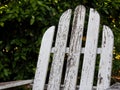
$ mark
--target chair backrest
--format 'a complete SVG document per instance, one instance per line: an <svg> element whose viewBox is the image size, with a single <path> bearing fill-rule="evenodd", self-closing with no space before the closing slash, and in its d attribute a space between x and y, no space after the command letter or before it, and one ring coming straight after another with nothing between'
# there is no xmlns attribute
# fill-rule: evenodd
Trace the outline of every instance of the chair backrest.
<svg viewBox="0 0 120 90"><path fill-rule="evenodd" d="M83 61L81 77L80 81L79 90L92 90L93 86L93 82L95 69L96 57L97 54L100 54L100 61L98 75L97 86L97 90L104 90L110 86L111 73L112 65L112 54L114 38L112 32L109 27L105 26L106 25L103 26L102 43L101 48L97 48L98 46L98 40L100 21L100 17L97 11L91 8L90 10L88 22L86 40L85 47L82 47L82 42L84 27L85 20L86 8L82 5L78 5L80 6L77 6L74 12L74 15L72 24L71 35L69 35L70 29L71 9L69 9L65 12L64 12L60 18L59 22L55 41L53 41L55 28L54 26L50 27L45 33L43 37L39 55L38 60L35 77L33 86L33 90L44 90L45 86L46 77L47 75L49 62L50 58L50 54L53 53L53 57L48 84L47 90L60 90L61 80L63 71L65 71L63 90L76 90L76 86L78 73L80 65L80 58L81 54L84 54ZM63 70L65 56L67 53L67 61L66 70ZM70 40L69 47L67 47L68 37L69 36L70 36ZM53 42L55 42L55 46L53 48Z"/></svg>

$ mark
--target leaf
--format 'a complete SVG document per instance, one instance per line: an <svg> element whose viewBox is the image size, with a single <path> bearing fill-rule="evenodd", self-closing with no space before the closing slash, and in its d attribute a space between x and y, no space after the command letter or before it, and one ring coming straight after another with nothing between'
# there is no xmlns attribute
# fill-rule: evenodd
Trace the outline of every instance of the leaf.
<svg viewBox="0 0 120 90"><path fill-rule="evenodd" d="M33 24L35 21L35 17L33 15L30 21L30 25L34 25Z"/></svg>
<svg viewBox="0 0 120 90"><path fill-rule="evenodd" d="M4 41L0 41L0 44L4 43L2 42Z"/></svg>
<svg viewBox="0 0 120 90"><path fill-rule="evenodd" d="M7 69L4 69L4 72L5 76L8 76L9 73Z"/></svg>
<svg viewBox="0 0 120 90"><path fill-rule="evenodd" d="M19 56L17 56L13 59L15 59L15 61L19 60Z"/></svg>
<svg viewBox="0 0 120 90"><path fill-rule="evenodd" d="M21 39L20 41L25 44L27 42L26 39Z"/></svg>
<svg viewBox="0 0 120 90"><path fill-rule="evenodd" d="M0 22L0 26L3 27L4 27L4 23L2 22Z"/></svg>
<svg viewBox="0 0 120 90"><path fill-rule="evenodd" d="M42 6L43 5L42 1L37 1L38 4Z"/></svg>
<svg viewBox="0 0 120 90"><path fill-rule="evenodd" d="M22 59L25 60L26 60L26 57L25 56L21 56Z"/></svg>

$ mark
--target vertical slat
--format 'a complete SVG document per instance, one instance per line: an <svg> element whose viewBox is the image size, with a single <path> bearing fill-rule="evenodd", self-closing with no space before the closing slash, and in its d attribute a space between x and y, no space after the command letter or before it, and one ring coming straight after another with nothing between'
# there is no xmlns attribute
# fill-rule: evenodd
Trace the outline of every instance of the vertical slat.
<svg viewBox="0 0 120 90"><path fill-rule="evenodd" d="M66 47L68 34L70 21L71 13L71 9L68 10L64 13L63 14L60 19L59 22L57 35L56 40L55 46L56 50L53 57L53 60L50 74L48 86L48 90L59 90L61 81L62 70L63 66L64 59Z"/></svg>
<svg viewBox="0 0 120 90"><path fill-rule="evenodd" d="M113 45L114 39L113 34L110 28L106 26L104 26L103 29L102 45L102 49L100 63L98 77L97 90L104 90L108 88L109 88L110 84L111 75L112 63Z"/></svg>
<svg viewBox="0 0 120 90"><path fill-rule="evenodd" d="M70 49L67 61L67 68L65 77L64 86L65 84L64 90L75 90L76 86L77 76L79 63L80 55L82 41L83 31L84 26L85 12L86 11L84 6L80 5L81 6L77 6L74 13L74 17L73 22L71 35L70 44Z"/></svg>
<svg viewBox="0 0 120 90"><path fill-rule="evenodd" d="M49 28L45 33L42 40L41 45L41 46L38 59L36 72L33 86L33 90L44 90L44 86L46 78L47 71L49 60L51 48L54 34L54 31L55 27L53 26Z"/></svg>
<svg viewBox="0 0 120 90"><path fill-rule="evenodd" d="M100 18L98 13L94 9L90 9L90 13L89 17L88 28L86 42L84 57L83 65L82 70L81 79L80 86L79 90L92 90L93 80L94 75L95 63L97 48L98 36L99 28Z"/></svg>

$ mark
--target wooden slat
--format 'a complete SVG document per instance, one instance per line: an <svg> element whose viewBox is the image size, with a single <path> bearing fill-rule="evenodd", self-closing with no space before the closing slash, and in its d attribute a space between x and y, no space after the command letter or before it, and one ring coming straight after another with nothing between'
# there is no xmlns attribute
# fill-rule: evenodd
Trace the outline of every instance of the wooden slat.
<svg viewBox="0 0 120 90"><path fill-rule="evenodd" d="M33 82L33 80L20 80L18 81L12 81L0 83L0 90L6 89L14 87L21 86L29 84L32 84Z"/></svg>
<svg viewBox="0 0 120 90"><path fill-rule="evenodd" d="M102 49L100 62L99 71L98 77L97 90L104 90L108 88L109 88L110 84L111 74L112 64L112 60L113 52L112 54L113 50L113 45L114 39L113 34L110 28L106 26L104 26L103 29L102 45Z"/></svg>
<svg viewBox="0 0 120 90"><path fill-rule="evenodd" d="M81 78L80 85L80 89L78 90L92 90L93 83L94 71L95 67L95 63L97 48L98 36L99 28L100 18L98 13L94 9L90 9L90 13L89 17L88 28L86 42L85 51L83 64Z"/></svg>
<svg viewBox="0 0 120 90"><path fill-rule="evenodd" d="M59 90L61 81L61 79L63 64L64 60L65 52L67 41L68 34L70 21L71 13L71 9L68 10L62 14L62 15L59 21L58 30L56 39L56 43L55 44L56 50L53 57L52 67L51 68L49 80L48 86L48 90Z"/></svg>
<svg viewBox="0 0 120 90"><path fill-rule="evenodd" d="M73 22L71 35L70 42L70 48L67 61L67 68L65 78L64 84L65 86L63 90L75 90L76 88L77 76L79 63L80 55L81 48L82 42L83 31L84 27L85 13L86 10L84 6L80 5L81 6L77 6L74 13L74 17Z"/></svg>
<svg viewBox="0 0 120 90"><path fill-rule="evenodd" d="M33 86L33 90L43 90L44 88L44 86L46 78L48 65L49 61L50 53L52 45L53 38L54 34L54 31L55 27L53 26L49 28L45 33L43 37L40 50L38 59L36 72Z"/></svg>

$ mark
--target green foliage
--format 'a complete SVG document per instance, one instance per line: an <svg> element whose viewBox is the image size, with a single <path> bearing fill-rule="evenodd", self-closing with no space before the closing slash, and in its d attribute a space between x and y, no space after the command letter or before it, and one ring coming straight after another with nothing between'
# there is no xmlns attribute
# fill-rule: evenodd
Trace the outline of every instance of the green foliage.
<svg viewBox="0 0 120 90"><path fill-rule="evenodd" d="M77 5L81 4L85 5L88 10L90 6L91 7L94 8L100 13L101 17L101 24L105 24L111 27L113 30L115 37L115 47L116 53L119 53L120 51L119 47L120 43L120 15L119 11L120 9L120 0L90 0L41 0L1 0L0 3L0 72L2 72L0 75L0 81L6 81L11 80L24 79L33 78L34 76L35 69L41 40L43 34L48 27L52 25L56 25L57 26L59 18L62 13L69 8L70 8L74 9ZM120 70L119 64L115 63L114 64L114 67L115 75L117 74L116 71ZM119 60L115 58L116 54L114 56L114 62L115 62L115 61L120 63L120 61Z"/></svg>

